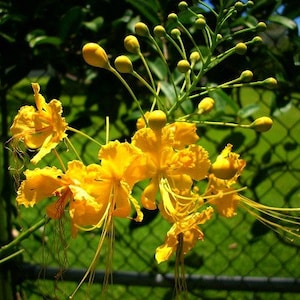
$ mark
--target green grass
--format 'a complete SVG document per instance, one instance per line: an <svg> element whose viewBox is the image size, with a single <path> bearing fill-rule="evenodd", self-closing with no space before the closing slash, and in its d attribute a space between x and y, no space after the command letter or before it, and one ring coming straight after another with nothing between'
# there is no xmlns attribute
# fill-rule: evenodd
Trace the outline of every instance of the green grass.
<svg viewBox="0 0 300 300"><path fill-rule="evenodd" d="M298 154L299 144L298 133L300 129L299 117L300 111L295 105L276 111L274 129L258 137L255 133L249 130L209 128L205 132L201 127L199 133L201 137L200 143L207 148L214 158L217 154L216 148L221 149L229 142L235 145L234 150L242 154L243 158L247 160L247 168L241 179L241 183L248 186L247 196L268 205L281 206L286 205L299 206L300 200L299 182L300 159ZM300 277L300 259L298 242L292 243L260 225L250 216L239 210L237 216L231 219L227 219L217 216L203 226L205 237L204 242L199 242L195 248L186 258L186 270L187 274L222 275ZM174 258L169 262L157 265L154 260L155 249L163 242L169 225L158 217L149 224L131 229L130 220L116 220L116 237L113 270L119 271L156 272L164 273L173 272ZM93 256L100 235L99 232L82 233L75 239L70 239L68 232L69 225L67 218L63 223L66 229L65 246L57 223L51 222L43 229L34 233L21 244L25 250L24 261L49 266L57 266L65 263L65 254L67 254L67 268L87 268ZM38 282L25 282L23 286L29 299L64 299L73 291L77 284L61 281L43 281L42 271ZM109 288L109 299L170 299L172 291L165 288L137 287L133 282L132 286L114 286ZM189 299L294 299L293 293L280 298L279 294L268 293L213 291L199 290ZM242 101L245 106L249 101L259 102L260 110L254 117L265 114L269 115L273 94L269 92L261 94L257 91L245 89L242 93ZM84 110L84 94L69 98L67 88L61 99L68 115L67 120L75 120ZM32 103L31 91L27 81L22 81L9 95L10 110L13 115L21 104L20 100L25 99ZM19 215L16 222L22 225L25 229L44 214L45 203L30 209L19 208ZM98 116L94 107L90 107L92 126L82 129L87 133L98 138L100 142L105 142L105 121ZM83 158L88 163L97 161L98 146L88 142L81 137L73 136L71 139L75 146L83 149ZM128 133L120 119L110 126L110 138L113 139ZM96 299L101 289L101 284L95 284L89 291L92 299ZM59 149L64 152L65 160L74 159L72 152L63 146ZM105 254L102 254L99 261L99 269L104 269ZM75 299L83 299L85 294L84 288ZM50 154L47 158L47 163L52 163L53 159ZM126 113L121 105L120 116Z"/></svg>

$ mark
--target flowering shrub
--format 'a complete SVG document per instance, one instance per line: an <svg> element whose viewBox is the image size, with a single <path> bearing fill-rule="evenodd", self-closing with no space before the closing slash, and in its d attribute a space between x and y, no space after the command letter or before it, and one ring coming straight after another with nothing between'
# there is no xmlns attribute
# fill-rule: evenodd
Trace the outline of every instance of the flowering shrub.
<svg viewBox="0 0 300 300"><path fill-rule="evenodd" d="M238 187L237 183L247 163L233 150L233 145L227 144L215 161L211 161L208 152L201 144L197 131L197 125L225 126L238 127L264 132L272 128L272 120L265 115L248 124L219 121L208 121L203 117L213 111L216 100L209 96L210 91L247 86L261 86L274 87L277 79L269 78L262 81L252 81L253 73L249 70L243 71L239 77L218 85L202 85L205 74L231 55L244 55L249 46L261 43L259 35L246 42L239 42L233 47L218 53L218 46L235 36L247 32L255 33L264 29L265 24L261 22L254 27L239 29L224 36L220 33L223 24L239 11L252 5L252 0L246 3L238 2L229 7L223 6L218 13L200 1L198 5L204 5L215 13L217 26L213 30L207 23L204 16L196 13L194 7L189 7L185 0L178 4L179 9L195 21L192 29L186 28L176 13L168 15L168 26L156 25L152 34L146 24L139 22L135 25L135 35L128 35L124 40L124 46L129 54L116 57L113 66L104 48L95 43L87 43L82 50L84 60L91 66L105 69L115 75L129 92L140 114L136 123L137 127L130 141L110 141L107 134L107 142L103 145L68 125L62 113L63 104L58 100L51 100L48 104L41 94L38 83L32 84L36 106L25 106L20 109L11 127L11 146L18 149L20 143L27 149L36 152L30 162L37 164L47 155L54 153L62 167L49 166L27 169L24 173L25 177L17 191L17 204L31 207L42 201L48 201L46 212L48 218L59 220L65 215L69 216L73 239L82 231L101 229L99 246L84 277L70 298L74 296L82 283L93 270L105 239L113 238L114 218L131 218L134 209L136 222L143 222L142 208L150 210L158 209L164 220L171 225L162 245L157 245L155 256L157 263L167 261L172 255L176 256L175 273L177 277L175 286L178 297L188 297L184 279L184 256L199 242L206 239L200 225L210 221L214 213L229 218L237 214L237 206L243 208L276 231L284 231L297 237L298 218L288 214L299 209L270 207L254 202L241 194L246 187ZM96 143L100 147L93 164L84 164L68 137L69 132L80 134ZM140 45L139 38L149 42L165 70L165 77L157 79ZM150 107L143 107L122 73L134 76L150 93L152 102ZM55 146L64 141L74 152L75 158L65 165L62 158L63 153L57 151ZM168 48L175 49L179 58L176 66L168 65ZM146 185L141 195L133 195L133 188L142 181ZM140 60L144 67L145 75L135 70L133 58ZM198 45L195 37L200 34L204 35L205 45Z"/></svg>

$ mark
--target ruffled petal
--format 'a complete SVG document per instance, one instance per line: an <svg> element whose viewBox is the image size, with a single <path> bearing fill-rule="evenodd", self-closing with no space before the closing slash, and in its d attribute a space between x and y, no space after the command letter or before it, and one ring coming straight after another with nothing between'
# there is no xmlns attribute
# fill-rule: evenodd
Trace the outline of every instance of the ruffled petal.
<svg viewBox="0 0 300 300"><path fill-rule="evenodd" d="M62 186L62 182L61 178L63 174L62 171L54 167L46 167L42 169L28 170L24 171L26 178L21 184L18 190L16 200L19 205L24 205L25 207L32 206L44 199L55 195L55 191Z"/></svg>

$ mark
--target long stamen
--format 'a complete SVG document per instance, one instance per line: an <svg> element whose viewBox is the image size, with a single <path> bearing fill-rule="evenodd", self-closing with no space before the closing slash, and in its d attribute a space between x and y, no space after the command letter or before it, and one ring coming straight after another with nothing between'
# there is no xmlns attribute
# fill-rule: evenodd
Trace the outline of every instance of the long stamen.
<svg viewBox="0 0 300 300"><path fill-rule="evenodd" d="M103 228L95 254L88 268L83 277L73 292L69 297L69 299L73 299L75 295L81 286L89 275L93 276L92 272L93 272L94 269L99 257L106 237L109 232L111 221L112 223L112 215L108 212L111 207L110 203L109 203L106 210L98 224L92 227L95 228L93 229L98 228L103 225ZM87 228L81 228L83 227L75 226L83 230L89 231L85 229ZM92 279L90 276L90 280Z"/></svg>
<svg viewBox="0 0 300 300"><path fill-rule="evenodd" d="M300 217L287 214L285 213L292 212L299 212L300 208L284 208L270 207L253 201L241 195L241 200L240 206L244 208L248 212L261 222L267 226L280 235L284 235L280 231L280 230L299 238L300 236L299 229L300 231ZM280 224L275 221L272 221L272 219L283 222L285 225ZM269 218L262 217L262 215L268 216ZM256 213L255 210L261 214ZM292 241L292 239L288 239Z"/></svg>
<svg viewBox="0 0 300 300"><path fill-rule="evenodd" d="M111 207L111 203L108 203L108 204L104 213L103 214L102 218L100 219L98 223L90 227L85 227L75 224L75 227L83 231L90 231L94 230L98 228L101 228L105 222L109 214L110 209Z"/></svg>
<svg viewBox="0 0 300 300"><path fill-rule="evenodd" d="M269 228L281 236L283 236L283 233L280 231L286 232L286 233L296 237L298 238L300 237L299 228L293 228L286 226L280 224L272 221L263 217L257 213L253 210L246 206L242 205L240 206L244 208L244 209L256 219ZM291 238L285 236L289 241L293 242L294 240ZM283 219L281 219L284 221L287 221Z"/></svg>

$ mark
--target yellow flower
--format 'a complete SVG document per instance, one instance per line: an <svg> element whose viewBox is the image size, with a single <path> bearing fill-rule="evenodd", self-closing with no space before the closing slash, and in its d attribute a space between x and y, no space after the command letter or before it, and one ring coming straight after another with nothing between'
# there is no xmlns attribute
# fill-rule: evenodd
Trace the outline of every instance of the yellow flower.
<svg viewBox="0 0 300 300"><path fill-rule="evenodd" d="M185 146L196 143L199 139L199 137L196 132L197 129L195 124L191 123L183 122L175 122L168 125L167 125L165 130L170 132L172 139L172 146L176 149L183 149Z"/></svg>
<svg viewBox="0 0 300 300"><path fill-rule="evenodd" d="M223 180L216 177L211 173L209 176L208 190L203 197L207 201L204 203L214 205L219 213L223 216L228 218L236 215L237 206L241 208L254 217L259 221L273 230L293 242L293 237L299 238L299 228L300 224L298 214L300 210L299 208L282 208L265 205L254 201L238 193L245 188L236 189L231 186L236 182L236 177L229 180Z"/></svg>
<svg viewBox="0 0 300 300"><path fill-rule="evenodd" d="M169 171L173 174L183 174L183 173L188 175L193 179L198 181L203 179L207 176L208 170L210 166L210 162L208 158L208 153L203 147L193 144L181 150L175 152L172 156L168 162L167 160Z"/></svg>
<svg viewBox="0 0 300 300"><path fill-rule="evenodd" d="M16 141L20 141L24 142L25 146L30 149L39 149L38 153L30 160L35 164L43 157L56 147L61 140L67 136L66 132L67 124L62 116L62 106L60 101L53 99L47 104L43 96L39 92L40 88L37 83L32 83L32 86L34 93L36 108L32 106L23 106L18 112L10 129L13 136L12 139Z"/></svg>
<svg viewBox="0 0 300 300"><path fill-rule="evenodd" d="M109 142L109 143L101 148L98 156L101 161L101 171L98 178L100 182L101 197L109 199L112 210L112 215L125 218L130 216L131 210L131 203L137 211L137 221L142 221L142 214L139 206L136 200L131 195L131 191L135 183L148 178L151 171L151 165L149 168L147 158L140 149L126 142L121 144L119 141Z"/></svg>
<svg viewBox="0 0 300 300"><path fill-rule="evenodd" d="M203 179L207 176L210 165L207 151L200 146L194 144L199 138L196 133L196 125L182 122L176 122L165 126L160 130L153 130L150 128L140 128L135 134L132 139L132 144L141 149L147 156L149 161L148 163L152 172L150 175L151 181L142 194L141 199L143 206L148 209L156 209L156 195L160 188L160 183L162 179L167 179L169 185L173 190L177 187L172 181L174 176L181 174L189 175L190 179L197 180Z"/></svg>
<svg viewBox="0 0 300 300"><path fill-rule="evenodd" d="M61 187L61 177L64 173L62 171L54 167L46 167L42 169L26 170L24 174L26 178L21 184L18 190L16 200L19 205L23 205L26 207L31 207L38 203L42 200L46 198L51 197L55 195L55 191Z"/></svg>
<svg viewBox="0 0 300 300"><path fill-rule="evenodd" d="M232 217L236 214L236 210L239 203L240 197L237 190L232 187L237 181L240 175L246 164L244 160L240 159L238 154L231 152L232 145L228 143L211 167L207 189L204 198L208 196L208 202L216 206L217 210L222 216L227 217Z"/></svg>
<svg viewBox="0 0 300 300"><path fill-rule="evenodd" d="M170 230L168 232L164 244L160 246L156 249L155 257L157 262L160 263L169 259L171 255L177 251L179 246L182 254L185 255L188 251L194 247L197 241L203 240L204 236L198 225L203 224L211 218L214 210L210 207L208 207L201 212L197 212L187 216L187 217L179 222L174 223ZM180 235L182 235L182 239L180 242Z"/></svg>
<svg viewBox="0 0 300 300"><path fill-rule="evenodd" d="M24 172L26 178L21 184L18 190L17 203L26 207L35 205L44 199L55 197L57 201L52 201L46 208L47 215L53 219L60 219L64 213L67 205L69 202L69 212L71 217L72 227L72 235L76 236L78 230L78 226L85 226L98 224L102 217L108 203L99 201L99 183L96 179L101 168L99 165L93 164L85 167L80 161L72 161L68 163L68 168L65 174L60 170L54 167L46 167L42 169L28 170Z"/></svg>
<svg viewBox="0 0 300 300"><path fill-rule="evenodd" d="M218 213L227 218L232 217L236 215L236 210L240 200L240 196L238 193L231 185L235 183L235 181L229 181L218 178L212 174L209 175L209 180L207 192L205 194L204 198L206 196L210 196L214 195L214 197L208 199L209 204L216 206Z"/></svg>
<svg viewBox="0 0 300 300"><path fill-rule="evenodd" d="M247 163L244 160L240 159L238 154L231 152L232 146L231 144L227 144L227 146L222 150L221 154L217 157L216 161L212 164L211 169L211 173L212 173L218 178L226 180L238 177Z"/></svg>

